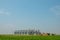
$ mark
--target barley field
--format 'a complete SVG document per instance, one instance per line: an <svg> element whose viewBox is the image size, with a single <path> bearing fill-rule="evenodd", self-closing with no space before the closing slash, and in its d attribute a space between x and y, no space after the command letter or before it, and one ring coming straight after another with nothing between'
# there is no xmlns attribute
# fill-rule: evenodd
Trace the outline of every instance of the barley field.
<svg viewBox="0 0 60 40"><path fill-rule="evenodd" d="M30 36L28 36L24 35L26 36L21 35L23 36L17 35L0 35L0 40L60 40L60 36L32 36L34 35Z"/></svg>

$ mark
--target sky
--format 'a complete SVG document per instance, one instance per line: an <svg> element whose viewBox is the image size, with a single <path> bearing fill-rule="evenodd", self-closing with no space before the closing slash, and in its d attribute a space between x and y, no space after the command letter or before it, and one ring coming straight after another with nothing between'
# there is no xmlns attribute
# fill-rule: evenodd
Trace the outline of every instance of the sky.
<svg viewBox="0 0 60 40"><path fill-rule="evenodd" d="M42 32L46 32L53 33L60 34L60 30L59 32L60 28L60 0L0 0L0 34L7 34L14 33L15 30L27 30L25 29L31 30L29 29L40 30Z"/></svg>

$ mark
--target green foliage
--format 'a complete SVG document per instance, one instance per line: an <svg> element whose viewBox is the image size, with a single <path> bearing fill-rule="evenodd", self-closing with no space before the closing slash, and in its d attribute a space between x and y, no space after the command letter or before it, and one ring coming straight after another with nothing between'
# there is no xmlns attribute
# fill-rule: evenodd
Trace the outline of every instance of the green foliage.
<svg viewBox="0 0 60 40"><path fill-rule="evenodd" d="M13 35L0 35L0 40L60 40L60 36L26 36L25 34L25 36Z"/></svg>

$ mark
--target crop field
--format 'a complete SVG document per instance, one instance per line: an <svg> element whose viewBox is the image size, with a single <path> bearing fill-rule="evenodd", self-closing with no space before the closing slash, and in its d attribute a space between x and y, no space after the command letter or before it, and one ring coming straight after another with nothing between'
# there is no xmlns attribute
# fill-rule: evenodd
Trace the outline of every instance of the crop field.
<svg viewBox="0 0 60 40"><path fill-rule="evenodd" d="M23 36L17 35L0 35L0 40L60 40L60 36L32 36L34 35L29 36L25 35L26 36L21 35Z"/></svg>

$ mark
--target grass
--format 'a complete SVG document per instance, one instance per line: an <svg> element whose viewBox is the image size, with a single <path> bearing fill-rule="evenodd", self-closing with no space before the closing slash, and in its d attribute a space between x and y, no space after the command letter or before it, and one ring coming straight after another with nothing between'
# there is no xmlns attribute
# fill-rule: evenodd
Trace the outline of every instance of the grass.
<svg viewBox="0 0 60 40"><path fill-rule="evenodd" d="M60 36L26 36L25 34L25 36L13 35L0 35L0 40L60 40Z"/></svg>

